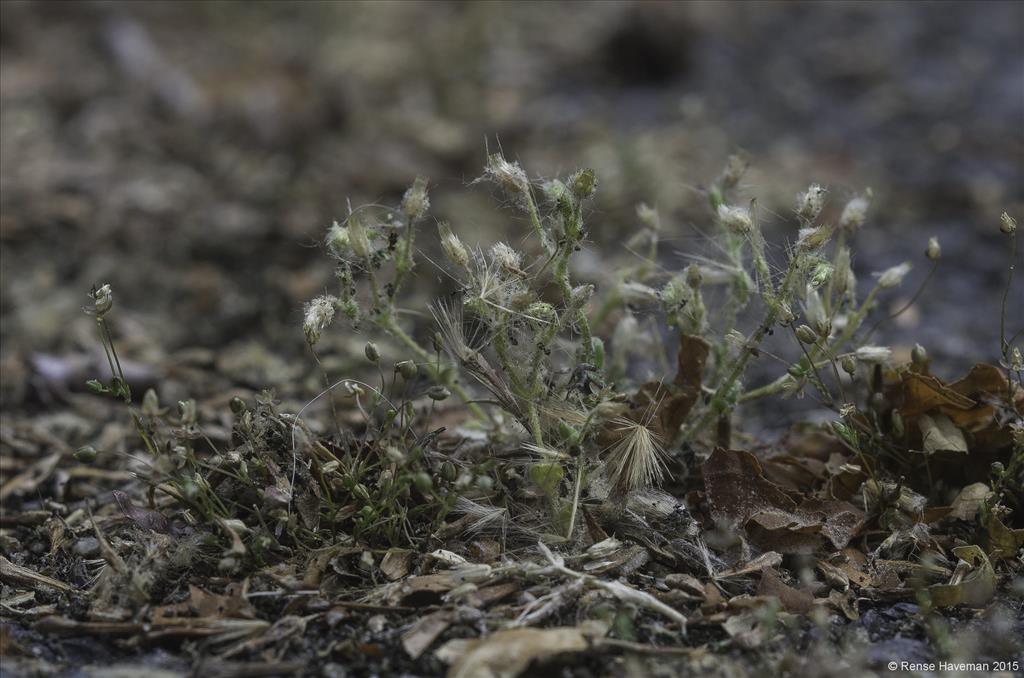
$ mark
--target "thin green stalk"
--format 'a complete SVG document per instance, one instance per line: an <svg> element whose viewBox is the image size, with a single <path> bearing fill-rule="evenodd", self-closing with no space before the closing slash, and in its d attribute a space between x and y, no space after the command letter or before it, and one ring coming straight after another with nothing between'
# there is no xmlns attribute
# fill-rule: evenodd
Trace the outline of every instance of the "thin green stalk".
<svg viewBox="0 0 1024 678"><path fill-rule="evenodd" d="M760 344L769 331L775 324L781 310L781 304L789 299L793 282L801 263L801 256L795 253L779 288L779 292L769 304L761 324L748 339L727 374L715 391L710 401L711 406L707 408L700 418L685 431L684 438L691 441L698 435L720 414L719 405L733 388Z"/></svg>
<svg viewBox="0 0 1024 678"><path fill-rule="evenodd" d="M812 360L818 360L819 354L827 350L830 356L829 360L834 360L836 354L853 336L862 323L880 289L877 285L869 293L864 302L858 310L851 318L841 334L827 346L819 350L817 346L810 353ZM747 392L740 396L739 402L743 402L766 396L778 394L790 386L795 381L790 375L785 374L769 384ZM810 368L811 363L802 358L798 364L802 368ZM824 362L813 364L818 367L823 366Z"/></svg>
<svg viewBox="0 0 1024 678"><path fill-rule="evenodd" d="M424 349L396 323L391 316L386 316L379 321L380 326L413 352L421 363L428 364L432 361L430 354ZM472 401L471 395L459 384L453 381L449 383L441 384L447 387L461 399L478 418L485 419L489 418L485 411Z"/></svg>

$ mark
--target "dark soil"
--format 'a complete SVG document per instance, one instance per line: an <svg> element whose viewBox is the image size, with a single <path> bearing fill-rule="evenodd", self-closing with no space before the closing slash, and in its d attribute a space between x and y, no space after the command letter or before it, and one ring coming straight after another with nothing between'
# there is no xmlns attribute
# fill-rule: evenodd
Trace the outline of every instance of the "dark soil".
<svg viewBox="0 0 1024 678"><path fill-rule="evenodd" d="M601 285L605 252L622 249L641 201L657 206L676 255L660 263L676 270L705 245L706 202L701 192L737 148L753 159L743 195L760 200L770 241L785 241L794 196L812 180L827 185L836 205L869 186L875 197L868 225L855 237L861 279L907 259L916 266L889 311L904 305L929 271L922 253L931 235L942 242L943 259L917 304L879 330L879 340L907 355L915 342L926 346L938 377L951 381L975 363L999 363L999 313L1010 255L999 229L999 213L1024 214L1024 3L369 3L4 2L0 6L0 439L3 481L51 453L67 462L78 445L91 444L119 455L94 477L69 479L57 471L27 495L2 503L5 513L92 507L117 520L111 492L132 481L130 422L120 406L87 393L85 381L105 371L93 321L81 313L91 286L110 281L116 290L118 346L135 393L157 386L164 404L195 397L215 443L231 439L230 399L273 387L282 411L295 412L319 391L321 377L302 340L302 304L332 284L331 264L318 248L326 227L352 204L397 202L415 175L430 177L434 217L457 220L482 243L523 238L524 222L490 206L488 190L466 185L481 173L487 143L547 177L593 166L602 184L579 277ZM693 626L686 644L719 648L701 659L600 652L547 663L525 675L738 675L780 671L805 675L885 675L888 661L1024 661L1021 581L1003 573L996 601L983 611L956 608L937 621L910 601L860 601L856 622L833 613L823 626L802 620L762 647L737 649L719 625ZM401 632L421 614L325 613L281 645L214 660L201 640L73 637L41 632L6 608L0 614L3 675L441 675L447 667L429 651L413 661L400 649ZM85 588L102 556L50 552L50 536L42 526L4 525L0 553ZM797 420L823 418L811 398L747 406L737 426L773 439ZM330 338L325 355L340 372L358 363L366 336L350 333ZM1024 277L1019 270L1006 307L1008 335L1024 328ZM416 287L411 308L449 289L439 272ZM34 601L70 618L85 618L65 598L40 594ZM779 376L778 364L763 359L751 368L750 385ZM443 639L477 637L472 619L451 625ZM258 610L270 622L297 611L276 600ZM789 351L781 339L766 343L767 353ZM186 574L166 588L187 595Z"/></svg>

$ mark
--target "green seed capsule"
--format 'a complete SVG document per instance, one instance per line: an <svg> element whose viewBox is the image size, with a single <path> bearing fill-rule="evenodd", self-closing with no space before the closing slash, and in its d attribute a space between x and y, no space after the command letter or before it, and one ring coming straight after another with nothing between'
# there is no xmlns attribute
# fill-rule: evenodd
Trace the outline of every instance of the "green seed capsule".
<svg viewBox="0 0 1024 678"><path fill-rule="evenodd" d="M432 400L439 401L445 400L452 394L446 387L439 385L435 385L428 390L427 394Z"/></svg>
<svg viewBox="0 0 1024 678"><path fill-rule="evenodd" d="M368 341L364 348L364 353L368 361L374 364L379 363L380 357L379 351L375 344Z"/></svg>
<svg viewBox="0 0 1024 678"><path fill-rule="evenodd" d="M441 467L441 475L446 481L451 482L455 480L458 475L458 471L455 465L449 461L445 461Z"/></svg>
<svg viewBox="0 0 1024 678"><path fill-rule="evenodd" d="M413 482L416 487L421 493L426 494L430 493L433 488L433 482L429 474L424 472L420 472L413 475Z"/></svg>
<svg viewBox="0 0 1024 678"><path fill-rule="evenodd" d="M353 488L352 492L355 497L363 501L370 501L370 494L367 487L361 483L357 483Z"/></svg>
<svg viewBox="0 0 1024 678"><path fill-rule="evenodd" d="M401 375L404 380L409 381L413 380L416 376L418 371L416 364L410 360L404 360L396 363L395 368Z"/></svg>
<svg viewBox="0 0 1024 678"><path fill-rule="evenodd" d="M235 395L230 401L230 409L236 416L240 416L247 411L247 407L245 401L241 398Z"/></svg>
<svg viewBox="0 0 1024 678"><path fill-rule="evenodd" d="M801 342L807 344L813 344L817 339L817 335L812 328L805 324L801 324L796 330L796 335Z"/></svg>
<svg viewBox="0 0 1024 678"><path fill-rule="evenodd" d="M79 447L74 454L75 459L79 462L89 464L94 462L98 456L98 452L93 446L85 445L86 446Z"/></svg>

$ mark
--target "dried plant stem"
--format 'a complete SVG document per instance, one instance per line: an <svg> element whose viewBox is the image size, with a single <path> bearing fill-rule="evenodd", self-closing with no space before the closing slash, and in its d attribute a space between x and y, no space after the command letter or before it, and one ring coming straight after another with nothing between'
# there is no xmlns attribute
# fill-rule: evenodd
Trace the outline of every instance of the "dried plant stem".
<svg viewBox="0 0 1024 678"><path fill-rule="evenodd" d="M1000 327L1000 351L1005 361L1009 363L1010 343L1006 339L1005 321L1006 317L1006 309L1009 292L1011 288L1015 270L1017 251L1017 241L1016 232L1015 230L1009 234L1011 243L1007 282L1003 292L1001 304Z"/></svg>
<svg viewBox="0 0 1024 678"><path fill-rule="evenodd" d="M685 636L686 631L687 618L679 612L649 594L617 581L606 581L595 576L576 571L566 567L563 560L552 552L543 542L538 542L538 548L550 564L550 568L555 572L579 581L591 588L599 589L611 594L621 601L632 603L658 613L679 624Z"/></svg>
<svg viewBox="0 0 1024 678"><path fill-rule="evenodd" d="M582 484L583 468L583 456L581 453L577 458L573 500L569 518L567 531L566 540L571 542L573 536L579 502L580 493Z"/></svg>

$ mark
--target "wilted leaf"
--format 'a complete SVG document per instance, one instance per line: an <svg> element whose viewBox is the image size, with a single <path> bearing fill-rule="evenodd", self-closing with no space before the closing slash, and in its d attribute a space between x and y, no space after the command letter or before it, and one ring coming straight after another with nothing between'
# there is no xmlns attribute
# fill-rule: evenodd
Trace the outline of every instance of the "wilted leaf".
<svg viewBox="0 0 1024 678"><path fill-rule="evenodd" d="M158 621L178 617L228 618L255 619L256 613L245 594L247 589L247 580L241 584L231 584L224 595L206 591L194 585L189 585L189 599L185 602L176 605L157 607L153 618Z"/></svg>
<svg viewBox="0 0 1024 678"><path fill-rule="evenodd" d="M760 646L764 640L764 628L759 624L757 616L753 613L747 613L730 616L721 626L737 646L746 649L754 649Z"/></svg>
<svg viewBox="0 0 1024 678"><path fill-rule="evenodd" d="M863 525L864 513L848 502L809 499L799 506L777 486L766 479L756 458L748 452L718 448L704 465L704 480L712 517L733 526L745 526L754 541L765 547L784 553L808 552L816 549L825 536L837 550L845 547Z"/></svg>
<svg viewBox="0 0 1024 678"><path fill-rule="evenodd" d="M796 503L776 485L765 479L760 463L753 455L746 451L717 448L703 465L703 476L712 518L718 521L723 521L732 526L740 526L759 513L771 510L794 511Z"/></svg>
<svg viewBox="0 0 1024 678"><path fill-rule="evenodd" d="M134 505L126 493L113 489L112 494L122 513L140 529L169 535L172 529L170 520L162 514L156 511Z"/></svg>
<svg viewBox="0 0 1024 678"><path fill-rule="evenodd" d="M709 344L701 337L683 334L680 338L680 346L677 356L677 372L671 384L654 381L646 383L639 389L633 400L634 404L629 417L636 421L647 421L652 411L656 414L651 428L666 440L671 440L699 398L701 391L703 375L710 348Z"/></svg>
<svg viewBox="0 0 1024 678"><path fill-rule="evenodd" d="M982 503L994 493L986 483L979 482L968 485L962 489L952 503L949 515L954 518L966 521L973 521Z"/></svg>
<svg viewBox="0 0 1024 678"><path fill-rule="evenodd" d="M392 548L387 551L379 566L381 570L389 580L395 581L405 576L409 571L412 552L406 549Z"/></svg>
<svg viewBox="0 0 1024 678"><path fill-rule="evenodd" d="M978 608L983 607L991 600L996 590L997 582L995 573L988 558L980 547L973 545L954 548L953 553L961 560L948 584L930 586L929 591L933 606L946 607L961 605Z"/></svg>
<svg viewBox="0 0 1024 678"><path fill-rule="evenodd" d="M944 451L968 453L967 443L962 433L948 416L940 414L931 415L923 414L918 418L918 423L921 429L923 450L927 454Z"/></svg>
<svg viewBox="0 0 1024 678"><path fill-rule="evenodd" d="M422 654L451 624L455 614L449 610L440 610L417 620L403 633L401 641L406 653L413 659L419 658Z"/></svg>
<svg viewBox="0 0 1024 678"><path fill-rule="evenodd" d="M906 372L902 374L903 402L900 412L904 417L915 417L941 407L965 410L969 409L975 405L975 401L945 386L937 378L913 372Z"/></svg>
<svg viewBox="0 0 1024 678"><path fill-rule="evenodd" d="M755 558L749 562L715 574L717 579L732 578L739 577L759 572L765 568L775 567L781 564L783 560L781 554L771 551L769 551Z"/></svg>
<svg viewBox="0 0 1024 678"><path fill-rule="evenodd" d="M988 551L991 558L995 560L1014 558L1019 550L1024 544L1024 529L1011 529L1005 526L994 512L989 514L986 524Z"/></svg>
<svg viewBox="0 0 1024 678"><path fill-rule="evenodd" d="M423 606L440 603L443 595L461 583L456 580L451 572L426 575L414 576L402 582L401 586L393 590L389 597L390 603L412 606Z"/></svg>
<svg viewBox="0 0 1024 678"><path fill-rule="evenodd" d="M446 656L454 660L447 674L448 678L513 678L520 675L535 661L543 661L560 654L585 651L589 645L580 629L568 627L546 629L515 629L499 631L484 639L447 645L438 652L439 656Z"/></svg>
<svg viewBox="0 0 1024 678"><path fill-rule="evenodd" d="M757 595L774 597L778 599L785 610L797 614L806 614L814 607L814 599L811 594L794 588L783 582L776 571L766 567L762 572L761 580L757 590Z"/></svg>

